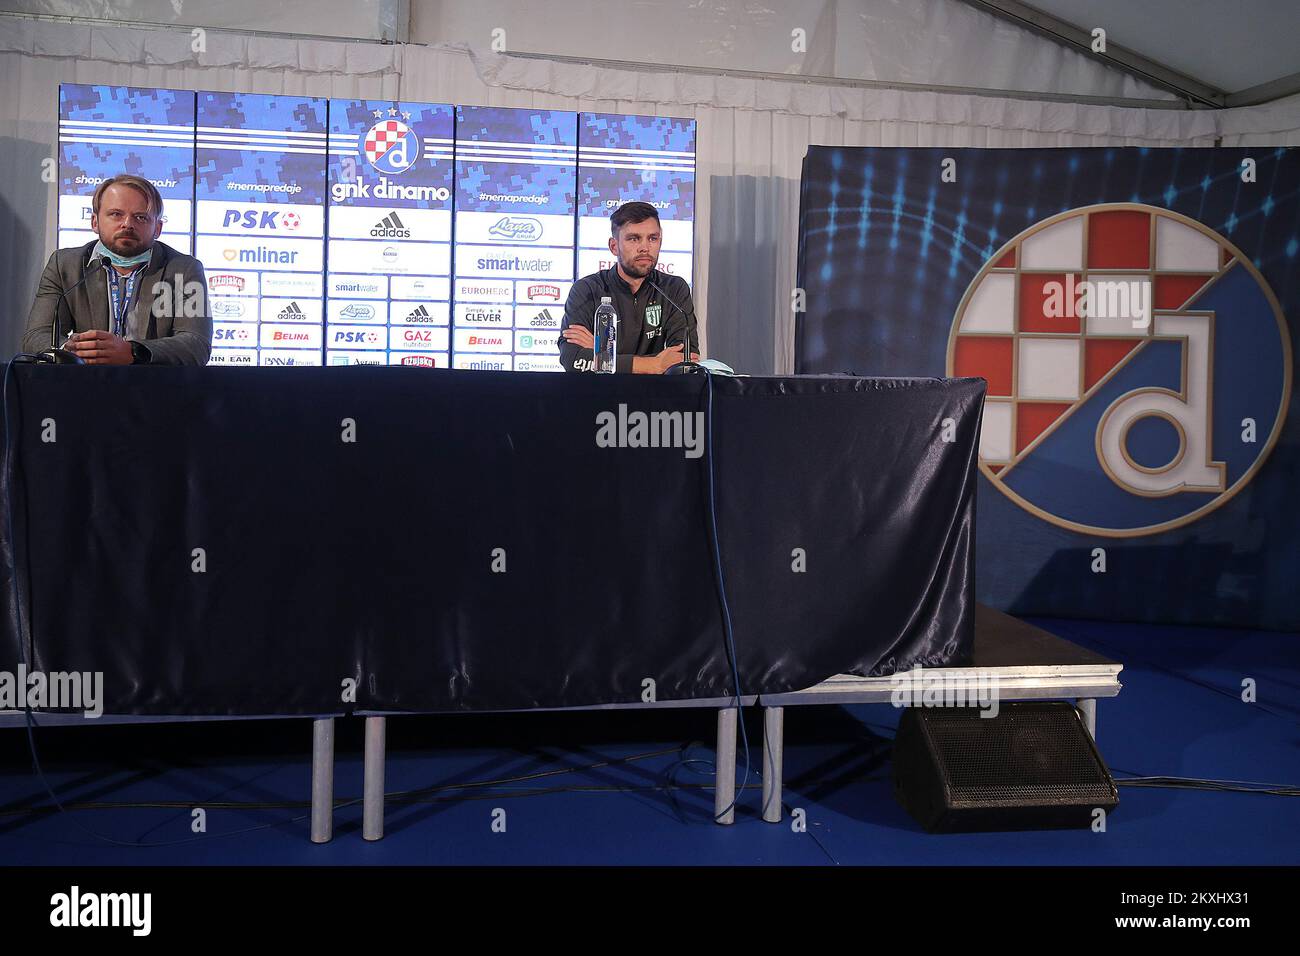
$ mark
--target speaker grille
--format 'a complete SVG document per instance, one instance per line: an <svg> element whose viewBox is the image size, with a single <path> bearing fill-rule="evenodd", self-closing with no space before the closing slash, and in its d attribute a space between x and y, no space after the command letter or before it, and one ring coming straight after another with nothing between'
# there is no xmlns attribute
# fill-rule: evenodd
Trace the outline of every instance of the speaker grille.
<svg viewBox="0 0 1300 956"><path fill-rule="evenodd" d="M939 762L952 806L1049 805L1095 800L1098 805L1115 800L1115 789L1088 738L1079 732L1077 712L1069 704L1045 703L1004 707L996 717L986 719L969 710L930 711L923 726Z"/></svg>

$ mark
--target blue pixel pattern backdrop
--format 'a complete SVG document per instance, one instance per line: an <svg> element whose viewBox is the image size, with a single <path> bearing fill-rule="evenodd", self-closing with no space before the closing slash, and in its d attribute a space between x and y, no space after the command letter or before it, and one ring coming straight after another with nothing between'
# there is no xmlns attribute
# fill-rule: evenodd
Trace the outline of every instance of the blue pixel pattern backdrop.
<svg viewBox="0 0 1300 956"><path fill-rule="evenodd" d="M1300 569L1300 510L1293 493L1300 482L1300 426L1292 384L1300 285L1300 151L1286 148L981 150L813 147L805 158L801 196L799 280L807 305L797 324L796 367L800 373L980 375L990 382L981 432L976 586L982 601L1020 613L1299 629L1300 613L1291 595Z"/></svg>
<svg viewBox="0 0 1300 956"><path fill-rule="evenodd" d="M189 91L62 84L59 91L59 156L58 245L64 248L96 240L90 226L92 196L98 184L119 173L137 174L153 183L163 198L165 223L161 240L187 254L192 250L191 228L194 193L194 142L195 94Z"/></svg>
<svg viewBox="0 0 1300 956"><path fill-rule="evenodd" d="M663 230L659 270L692 281L693 226L695 213L695 121L675 118L582 113L579 128L578 215L579 247L578 276L610 268L615 260L608 248L610 214L621 204L631 201L644 201L656 207Z"/></svg>

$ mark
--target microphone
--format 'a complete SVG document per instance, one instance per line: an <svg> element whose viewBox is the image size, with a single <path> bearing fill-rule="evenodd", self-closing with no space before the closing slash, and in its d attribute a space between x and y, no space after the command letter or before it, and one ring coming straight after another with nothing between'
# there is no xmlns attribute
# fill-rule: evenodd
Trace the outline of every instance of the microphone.
<svg viewBox="0 0 1300 956"><path fill-rule="evenodd" d="M35 360L37 364L86 364L83 359L59 345L58 338L60 329L59 316L59 307L57 306L51 333L51 348L40 352ZM71 287L63 291L60 296L59 306L66 306L71 314L71 308L67 301L67 296L87 281L90 276L97 274L103 262L103 257L93 256L84 267L82 277Z"/></svg>
<svg viewBox="0 0 1300 956"><path fill-rule="evenodd" d="M683 353L683 361L675 364L666 369L664 374L685 374L699 372L703 367L690 359L691 349L691 343L694 338L694 329L693 315L685 310L673 299L648 275L645 281L680 312L686 320L687 325Z"/></svg>

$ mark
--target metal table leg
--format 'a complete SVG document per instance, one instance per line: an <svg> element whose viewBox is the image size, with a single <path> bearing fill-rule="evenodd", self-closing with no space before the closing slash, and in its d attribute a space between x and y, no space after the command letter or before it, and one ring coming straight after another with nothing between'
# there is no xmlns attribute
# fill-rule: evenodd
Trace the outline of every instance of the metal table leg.
<svg viewBox="0 0 1300 956"><path fill-rule="evenodd" d="M1083 719L1089 733L1095 743L1096 739L1096 709L1097 701L1094 697L1093 699L1077 699L1076 705Z"/></svg>
<svg viewBox="0 0 1300 956"><path fill-rule="evenodd" d="M738 709L733 707L719 709L717 720L717 738L715 768L715 822L725 825L734 824L735 776L737 749L737 725Z"/></svg>
<svg viewBox="0 0 1300 956"><path fill-rule="evenodd" d="M382 840L384 824L384 774L386 717L366 717L364 740L363 823L363 838L370 841Z"/></svg>
<svg viewBox="0 0 1300 956"><path fill-rule="evenodd" d="M783 758L783 707L765 707L764 712L764 756L762 780L763 793L762 810L763 819L768 822L780 822L782 818Z"/></svg>
<svg viewBox="0 0 1300 956"><path fill-rule="evenodd" d="M334 718L320 718L313 720L313 739L311 801L311 840L315 843L326 843L332 839L334 802L333 791L334 756Z"/></svg>

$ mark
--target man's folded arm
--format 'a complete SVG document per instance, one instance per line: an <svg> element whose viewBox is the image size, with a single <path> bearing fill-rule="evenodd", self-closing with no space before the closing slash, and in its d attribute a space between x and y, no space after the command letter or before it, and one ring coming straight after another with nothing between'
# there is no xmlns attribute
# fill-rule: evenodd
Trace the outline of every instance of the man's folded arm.
<svg viewBox="0 0 1300 956"><path fill-rule="evenodd" d="M594 323L595 301L583 283L577 283L571 288L565 307L561 332L571 326L581 326L594 333ZM568 372L589 370L593 367L594 355L592 348L584 348L567 340L562 333L559 339L560 359L563 368Z"/></svg>

